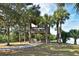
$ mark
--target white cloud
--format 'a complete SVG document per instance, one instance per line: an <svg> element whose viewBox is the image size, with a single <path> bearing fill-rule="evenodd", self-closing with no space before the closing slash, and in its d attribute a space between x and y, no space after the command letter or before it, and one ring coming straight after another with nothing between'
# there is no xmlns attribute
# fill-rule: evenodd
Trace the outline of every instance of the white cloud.
<svg viewBox="0 0 79 59"><path fill-rule="evenodd" d="M40 9L42 17L46 12L48 15L54 14L53 13L56 8L55 4L51 3L42 3L40 4L39 4L41 8Z"/></svg>
<svg viewBox="0 0 79 59"><path fill-rule="evenodd" d="M63 30L67 31L67 32L72 29L79 29L79 23L78 19L69 19L69 20L65 22L65 25L64 23L62 27L63 29Z"/></svg>

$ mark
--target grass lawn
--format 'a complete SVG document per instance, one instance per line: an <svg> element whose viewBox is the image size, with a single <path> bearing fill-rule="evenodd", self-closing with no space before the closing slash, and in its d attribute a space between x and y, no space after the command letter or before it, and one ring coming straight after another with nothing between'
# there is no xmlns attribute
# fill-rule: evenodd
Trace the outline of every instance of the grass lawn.
<svg viewBox="0 0 79 59"><path fill-rule="evenodd" d="M40 45L35 47L23 49L19 49L10 51L9 52L5 51L4 52L3 54L0 50L0 55L4 56L2 55L8 56L6 55L11 56L79 56L79 45L75 45L65 44L60 44L60 45L56 43L51 43L53 44L46 44L48 45L44 44Z"/></svg>

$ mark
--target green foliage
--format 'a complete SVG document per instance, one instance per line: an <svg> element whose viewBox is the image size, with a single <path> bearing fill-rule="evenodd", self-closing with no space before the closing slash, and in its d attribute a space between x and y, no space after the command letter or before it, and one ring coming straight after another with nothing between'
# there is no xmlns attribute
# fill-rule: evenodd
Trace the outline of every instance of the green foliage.
<svg viewBox="0 0 79 59"><path fill-rule="evenodd" d="M14 33L11 35L10 36L10 42L17 42L18 40L18 35Z"/></svg>
<svg viewBox="0 0 79 59"><path fill-rule="evenodd" d="M33 34L29 36L26 34L27 33L25 32L30 32L31 34L31 23L35 24L36 25L40 25L41 23L42 26L45 25L45 27L49 25L49 28L54 22L56 24L59 19L62 24L66 19L69 19L69 13L65 9L61 7L62 8L58 9L54 12L53 18L52 20L52 16L50 16L47 14L43 15L45 16L40 16L40 9L39 11L40 7L39 5L34 5L31 3L22 3L24 4L20 3L21 4L15 3L11 4L7 3L5 4L0 4L0 10L2 10L1 14L0 15L1 15L0 18L1 23L0 21L0 26L4 26L2 27L5 28L6 32L5 34L6 34L5 38L1 33L0 40L3 40L4 40L3 43L5 41L6 43L5 39L6 40L8 41L9 39L10 42L14 42L18 40L19 36L19 32L21 34L20 37L20 39L24 39L24 35L25 33L26 35L25 35L27 39L29 37L35 38L39 40L41 39L45 39L45 35L48 35L46 34L42 35L44 34L35 34L37 35ZM56 39L57 38L53 35L49 35L49 39L52 40ZM64 6L64 4L59 4L59 6ZM12 33L12 35L10 35L11 32L15 32L16 30L16 33ZM12 27L13 29L14 30L11 29ZM17 33L18 31L18 35ZM0 41L1 43L2 41Z"/></svg>
<svg viewBox="0 0 79 59"><path fill-rule="evenodd" d="M74 38L74 44L77 44L76 40L79 38L79 30L73 29L69 31L69 33L70 37Z"/></svg>
<svg viewBox="0 0 79 59"><path fill-rule="evenodd" d="M75 39L79 38L79 30L72 29L72 31L71 29L69 33L71 38L72 37Z"/></svg>
<svg viewBox="0 0 79 59"><path fill-rule="evenodd" d="M53 21L56 25L57 31L57 42L60 43L61 43L61 39L60 41L61 35L61 26L59 25L64 24L64 23L68 18L69 20L69 15L70 15L65 8L61 7L60 8L56 8L58 9L54 12L53 17Z"/></svg>
<svg viewBox="0 0 79 59"><path fill-rule="evenodd" d="M63 8L59 8L61 9L58 9L54 12L53 17L53 19L56 21L54 22L61 21L66 21L64 20L69 19L69 15L71 15L67 12L68 11Z"/></svg>
<svg viewBox="0 0 79 59"><path fill-rule="evenodd" d="M63 43L66 43L67 39L68 37L69 39L69 33L62 30L61 32L61 36Z"/></svg>
<svg viewBox="0 0 79 59"><path fill-rule="evenodd" d="M56 35L54 35L50 34L49 36L49 40L56 40Z"/></svg>
<svg viewBox="0 0 79 59"><path fill-rule="evenodd" d="M0 43L5 43L7 40L7 36L5 35L0 35Z"/></svg>
<svg viewBox="0 0 79 59"><path fill-rule="evenodd" d="M38 40L43 40L44 39L44 35L40 34L36 34L35 38Z"/></svg>
<svg viewBox="0 0 79 59"><path fill-rule="evenodd" d="M35 34L31 34L31 38L35 38Z"/></svg>

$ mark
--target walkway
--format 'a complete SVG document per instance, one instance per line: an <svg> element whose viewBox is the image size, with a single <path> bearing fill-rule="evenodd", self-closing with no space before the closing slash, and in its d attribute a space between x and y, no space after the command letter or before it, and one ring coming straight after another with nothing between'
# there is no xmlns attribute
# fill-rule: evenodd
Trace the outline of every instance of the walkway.
<svg viewBox="0 0 79 59"><path fill-rule="evenodd" d="M30 43L32 44L28 44L17 46L12 46L2 47L1 46L0 51L6 51L13 50L22 49L29 48L39 45L43 44L41 43ZM0 45L1 45L1 44L0 43Z"/></svg>

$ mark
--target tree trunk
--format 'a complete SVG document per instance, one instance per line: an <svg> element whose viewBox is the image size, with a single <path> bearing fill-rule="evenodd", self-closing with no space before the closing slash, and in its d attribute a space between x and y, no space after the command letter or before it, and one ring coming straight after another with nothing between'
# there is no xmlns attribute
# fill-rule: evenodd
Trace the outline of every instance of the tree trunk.
<svg viewBox="0 0 79 59"><path fill-rule="evenodd" d="M24 42L26 42L26 33L24 33Z"/></svg>
<svg viewBox="0 0 79 59"><path fill-rule="evenodd" d="M45 27L46 33L45 31L46 39L46 45L48 42L48 27L46 23Z"/></svg>
<svg viewBox="0 0 79 59"><path fill-rule="evenodd" d="M48 31L48 42L50 43L49 37L50 33L50 26L49 24Z"/></svg>
<svg viewBox="0 0 79 59"><path fill-rule="evenodd" d="M45 34L46 36L46 45L48 42L47 33Z"/></svg>
<svg viewBox="0 0 79 59"><path fill-rule="evenodd" d="M25 25L24 32L24 43L26 40L26 27Z"/></svg>
<svg viewBox="0 0 79 59"><path fill-rule="evenodd" d="M60 21L59 25L60 23L60 39L62 39L61 35L62 29L62 23Z"/></svg>
<svg viewBox="0 0 79 59"><path fill-rule="evenodd" d="M50 34L50 26L49 24L48 30L48 34Z"/></svg>
<svg viewBox="0 0 79 59"><path fill-rule="evenodd" d="M19 42L21 42L20 34L20 30L19 33Z"/></svg>
<svg viewBox="0 0 79 59"><path fill-rule="evenodd" d="M60 22L60 35L62 31L62 24Z"/></svg>
<svg viewBox="0 0 79 59"><path fill-rule="evenodd" d="M21 42L20 31L20 27L18 28L19 32L19 42Z"/></svg>
<svg viewBox="0 0 79 59"><path fill-rule="evenodd" d="M7 46L10 46L10 41L9 43L10 37L10 28L9 30L10 27L8 25L7 29L7 33L8 37L7 42Z"/></svg>
<svg viewBox="0 0 79 59"><path fill-rule="evenodd" d="M74 41L75 46L77 43L75 38Z"/></svg>
<svg viewBox="0 0 79 59"><path fill-rule="evenodd" d="M31 37L31 23L30 21L29 28L29 42L31 43L32 42Z"/></svg>
<svg viewBox="0 0 79 59"><path fill-rule="evenodd" d="M59 21L57 21L57 43L61 43L61 33L60 32Z"/></svg>
<svg viewBox="0 0 79 59"><path fill-rule="evenodd" d="M66 39L64 37L62 40L63 43L66 43Z"/></svg>

